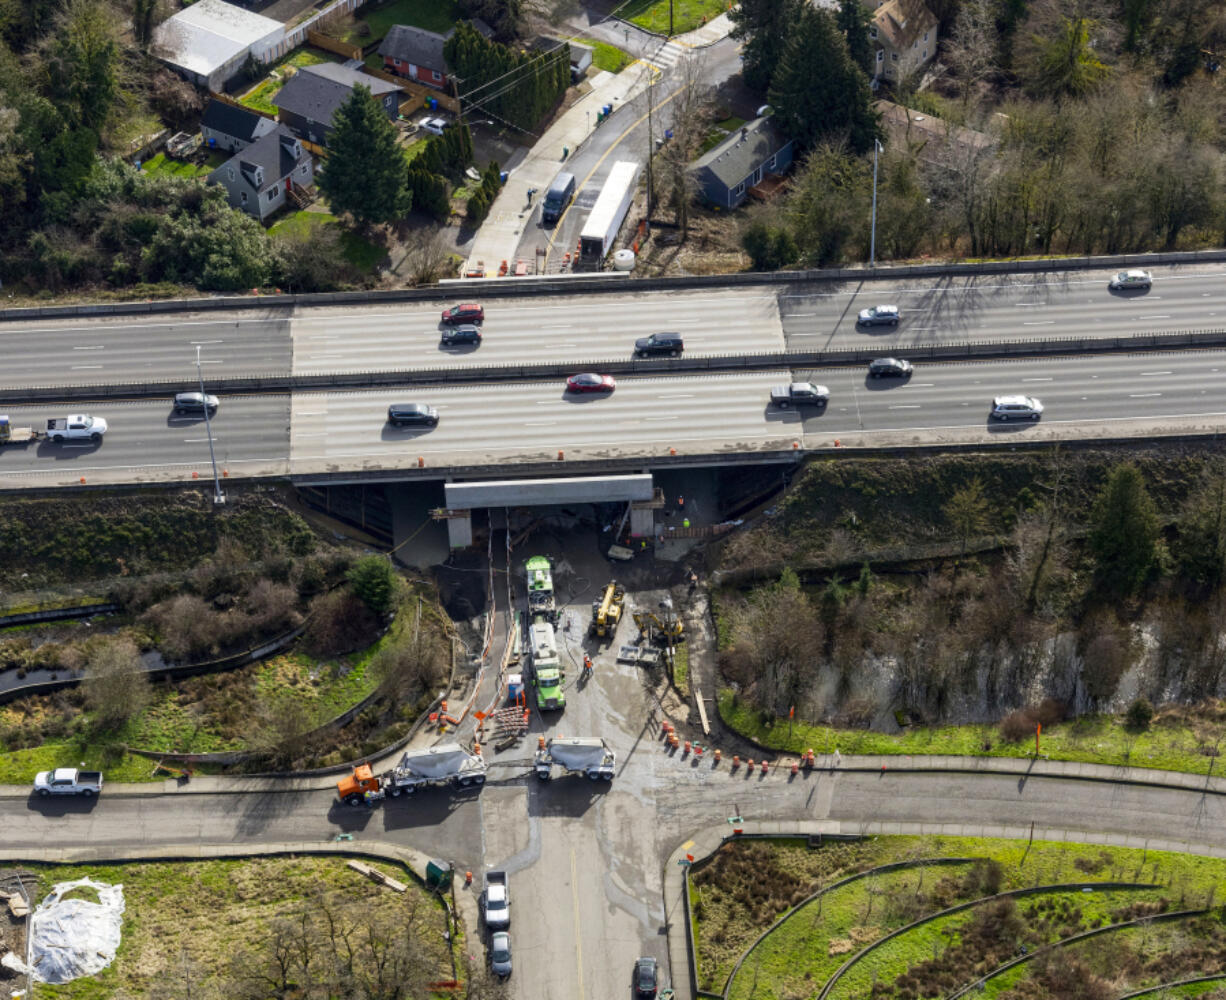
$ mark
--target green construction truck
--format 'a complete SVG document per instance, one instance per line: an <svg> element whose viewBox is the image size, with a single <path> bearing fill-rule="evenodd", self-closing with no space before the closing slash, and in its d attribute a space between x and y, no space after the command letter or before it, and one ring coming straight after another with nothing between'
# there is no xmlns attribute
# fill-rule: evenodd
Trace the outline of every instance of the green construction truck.
<svg viewBox="0 0 1226 1000"><path fill-rule="evenodd" d="M538 709L543 710L559 710L565 707L565 697L562 686L563 679L553 626L546 621L536 621L529 626L528 635L530 646L533 677Z"/></svg>

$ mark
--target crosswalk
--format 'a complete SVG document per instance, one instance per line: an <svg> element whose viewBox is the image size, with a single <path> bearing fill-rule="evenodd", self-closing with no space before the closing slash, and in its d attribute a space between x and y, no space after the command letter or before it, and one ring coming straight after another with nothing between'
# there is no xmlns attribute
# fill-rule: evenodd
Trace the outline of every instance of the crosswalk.
<svg viewBox="0 0 1226 1000"><path fill-rule="evenodd" d="M663 43L655 50L642 59L643 63L647 64L662 72L672 68L691 54L691 49L676 42L669 41Z"/></svg>

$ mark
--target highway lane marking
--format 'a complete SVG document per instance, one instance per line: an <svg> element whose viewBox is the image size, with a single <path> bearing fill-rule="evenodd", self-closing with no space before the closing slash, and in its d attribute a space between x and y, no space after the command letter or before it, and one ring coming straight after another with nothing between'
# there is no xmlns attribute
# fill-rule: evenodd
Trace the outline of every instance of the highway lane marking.
<svg viewBox="0 0 1226 1000"><path fill-rule="evenodd" d="M72 370L99 369L101 369L105 366L98 364L100 365L78 365L72 366Z"/></svg>
<svg viewBox="0 0 1226 1000"><path fill-rule="evenodd" d="M1032 321L1026 322L1022 325L1028 326L1047 325L1054 325L1055 321L1053 319L1048 321Z"/></svg>
<svg viewBox="0 0 1226 1000"><path fill-rule="evenodd" d="M892 405L887 408L891 409L916 409L920 408L920 404L899 404L897 405Z"/></svg>
<svg viewBox="0 0 1226 1000"><path fill-rule="evenodd" d="M1129 398L1143 398L1158 397L1162 395L1162 393L1142 393L1140 394L1130 394Z"/></svg>
<svg viewBox="0 0 1226 1000"><path fill-rule="evenodd" d="M213 340L193 341L189 341L191 346L202 346L220 344L225 342L221 339L215 339Z"/></svg>
<svg viewBox="0 0 1226 1000"><path fill-rule="evenodd" d="M545 345L553 348L575 348L577 345L573 343L561 343L559 344Z"/></svg>
<svg viewBox="0 0 1226 1000"><path fill-rule="evenodd" d="M1171 318L1171 315L1167 314L1163 314L1161 315L1144 315L1135 317L1135 319L1140 320L1165 319Z"/></svg>
<svg viewBox="0 0 1226 1000"><path fill-rule="evenodd" d="M1031 378L1026 378L1021 381L1025 382L1049 382L1054 379L1051 377L1033 377Z"/></svg>
<svg viewBox="0 0 1226 1000"><path fill-rule="evenodd" d="M584 1000L582 954L582 943L580 929L579 899L578 895L576 857L575 850L571 848L571 874L573 915L576 943L577 974L579 1000Z"/></svg>
<svg viewBox="0 0 1226 1000"><path fill-rule="evenodd" d="M656 397L661 400L676 399L681 399L694 398L694 394L674 394L670 395L663 395Z"/></svg>
<svg viewBox="0 0 1226 1000"><path fill-rule="evenodd" d="M648 417L644 418L644 422L650 422L673 421L680 419L679 417L674 415L675 416L668 416Z"/></svg>
<svg viewBox="0 0 1226 1000"><path fill-rule="evenodd" d="M205 437L207 438L184 439L184 443L197 443L208 442L209 438ZM214 443L220 440L218 436L214 435L213 439Z"/></svg>
<svg viewBox="0 0 1226 1000"><path fill-rule="evenodd" d="M932 387L936 384L932 383L908 383L914 388L928 387Z"/></svg>
<svg viewBox="0 0 1226 1000"><path fill-rule="evenodd" d="M781 315L781 319L804 318L810 318L815 317L819 314L813 313L793 313L789 314Z"/></svg>
<svg viewBox="0 0 1226 1000"><path fill-rule="evenodd" d="M94 346L77 346L73 347L73 350L80 351L92 351L105 349L105 345L98 345Z"/></svg>
<svg viewBox="0 0 1226 1000"><path fill-rule="evenodd" d="M1157 376L1170 375L1174 373L1171 371L1151 371L1147 372L1141 372L1140 375L1143 376Z"/></svg>
<svg viewBox="0 0 1226 1000"><path fill-rule="evenodd" d="M557 425L558 421L528 421L523 423L523 426L553 426Z"/></svg>
<svg viewBox="0 0 1226 1000"><path fill-rule="evenodd" d="M222 359L204 359L199 363L206 364L222 364L227 363Z"/></svg>

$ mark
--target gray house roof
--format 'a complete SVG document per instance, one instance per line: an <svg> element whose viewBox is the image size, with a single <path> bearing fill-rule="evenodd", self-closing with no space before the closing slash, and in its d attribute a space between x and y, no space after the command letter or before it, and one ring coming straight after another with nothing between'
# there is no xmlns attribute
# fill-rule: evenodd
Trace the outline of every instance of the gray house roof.
<svg viewBox="0 0 1226 1000"><path fill-rule="evenodd" d="M772 156L787 146L792 140L767 116L750 122L694 162L691 169L695 172L707 171L728 187L739 183Z"/></svg>
<svg viewBox="0 0 1226 1000"><path fill-rule="evenodd" d="M217 170L223 170L232 164L236 165L252 185L261 193L274 186L282 179L291 174L296 166L310 156L303 148L295 135L283 125L278 125L274 131L263 136L233 157ZM255 178L258 168L264 169L262 183L256 185Z"/></svg>
<svg viewBox="0 0 1226 1000"><path fill-rule="evenodd" d="M301 68L271 101L276 106L315 122L330 124L336 110L350 97L353 87L358 84L368 87L374 97L378 98L390 92L404 90L400 86L336 63L324 63Z"/></svg>
<svg viewBox="0 0 1226 1000"><path fill-rule="evenodd" d="M378 49L378 54L384 57L395 59L441 73L446 72L446 64L443 53L443 49L447 36L415 27L403 25L393 25Z"/></svg>
<svg viewBox="0 0 1226 1000"><path fill-rule="evenodd" d="M261 116L252 111L237 107L212 98L205 108L202 118L202 126L243 141L250 142L254 140L259 123L263 120Z"/></svg>

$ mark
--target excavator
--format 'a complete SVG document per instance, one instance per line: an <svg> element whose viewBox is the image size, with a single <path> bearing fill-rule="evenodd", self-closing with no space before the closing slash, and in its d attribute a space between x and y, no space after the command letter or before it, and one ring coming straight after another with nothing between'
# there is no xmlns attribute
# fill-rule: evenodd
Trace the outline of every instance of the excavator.
<svg viewBox="0 0 1226 1000"><path fill-rule="evenodd" d="M636 625L639 629L641 638L649 640L655 635L660 636L673 645L681 643L684 639L684 623L680 616L668 613L663 620L652 611L634 611L632 615Z"/></svg>
<svg viewBox="0 0 1226 1000"><path fill-rule="evenodd" d="M589 634L601 638L609 638L614 635L621 618L625 597L625 589L615 582L610 582L605 588L602 598L593 602L591 623L589 627Z"/></svg>

